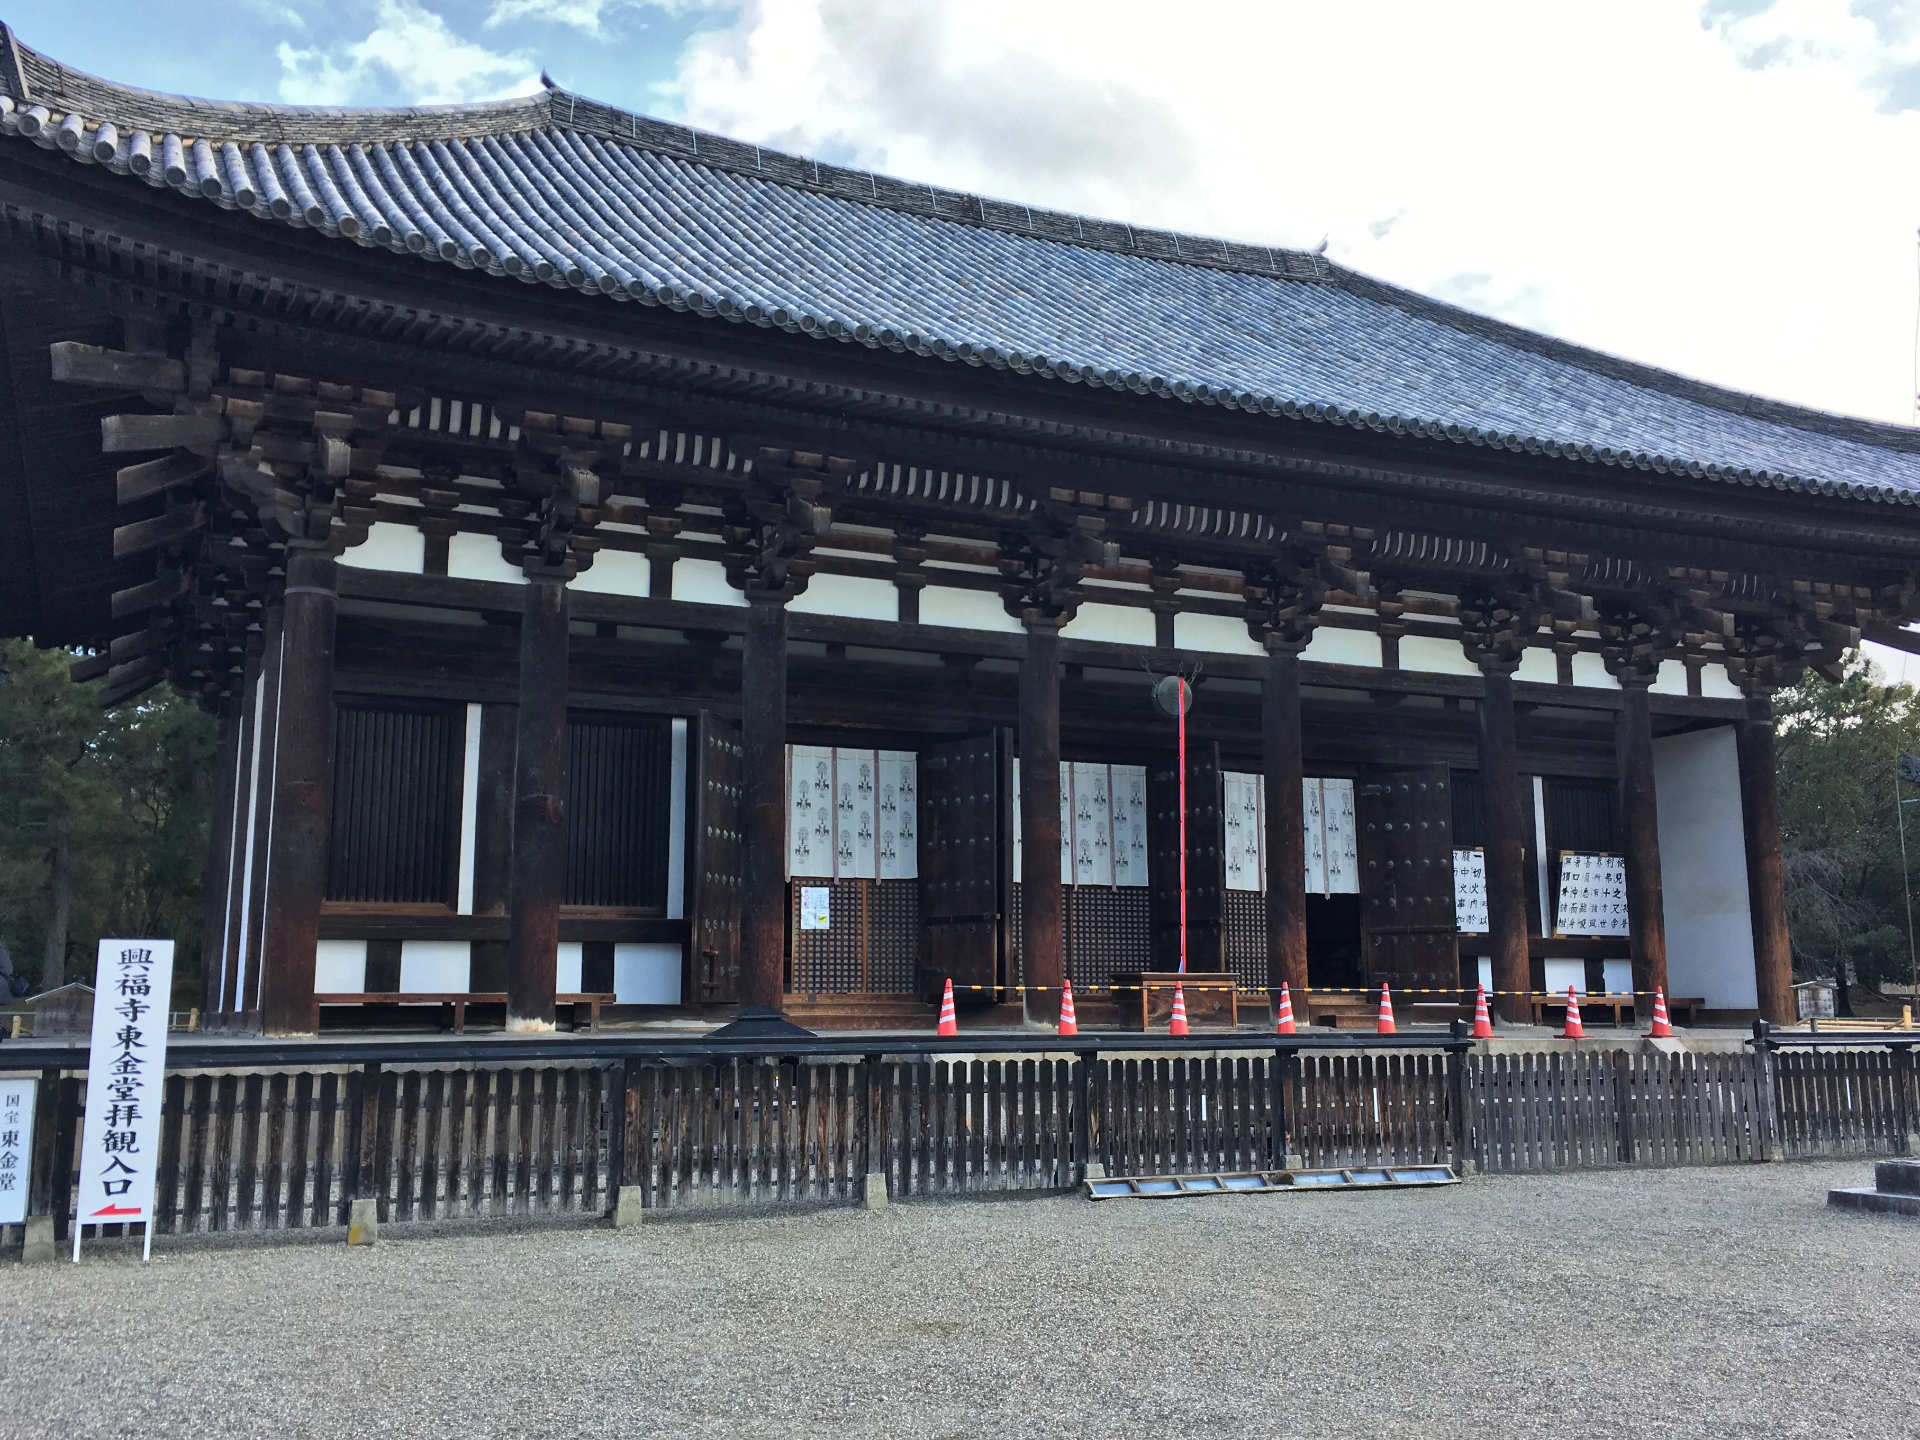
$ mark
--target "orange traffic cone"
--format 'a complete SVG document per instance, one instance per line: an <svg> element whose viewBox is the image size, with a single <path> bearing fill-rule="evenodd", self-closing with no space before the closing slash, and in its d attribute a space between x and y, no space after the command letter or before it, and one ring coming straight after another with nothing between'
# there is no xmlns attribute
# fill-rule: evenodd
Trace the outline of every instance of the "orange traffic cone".
<svg viewBox="0 0 1920 1440"><path fill-rule="evenodd" d="M1389 986L1383 981L1376 1029L1379 1034L1396 1034L1397 1030L1390 997Z"/></svg>
<svg viewBox="0 0 1920 1440"><path fill-rule="evenodd" d="M1491 1039L1494 1034L1491 1024L1485 985L1478 985L1476 1003L1471 1039Z"/></svg>
<svg viewBox="0 0 1920 1440"><path fill-rule="evenodd" d="M1078 1036L1077 1021L1070 978L1063 981L1063 996L1060 1009L1057 1033L1061 1036Z"/></svg>
<svg viewBox="0 0 1920 1440"><path fill-rule="evenodd" d="M1570 984L1568 994L1565 1027L1558 1038L1577 1039L1586 1038L1580 1016L1579 1005L1575 989Z"/></svg>
<svg viewBox="0 0 1920 1440"><path fill-rule="evenodd" d="M1275 1034L1296 1034L1296 1027L1287 984L1283 982L1279 994Z"/></svg>
<svg viewBox="0 0 1920 1440"><path fill-rule="evenodd" d="M1663 990L1655 988L1652 1022L1648 1038L1672 1038L1672 1031Z"/></svg>
<svg viewBox="0 0 1920 1440"><path fill-rule="evenodd" d="M1169 1034L1179 1036L1189 1035L1189 1027L1182 986L1176 983Z"/></svg>
<svg viewBox="0 0 1920 1440"><path fill-rule="evenodd" d="M947 978L937 1024L936 1035L942 1037L957 1036L957 1024L952 980Z"/></svg>

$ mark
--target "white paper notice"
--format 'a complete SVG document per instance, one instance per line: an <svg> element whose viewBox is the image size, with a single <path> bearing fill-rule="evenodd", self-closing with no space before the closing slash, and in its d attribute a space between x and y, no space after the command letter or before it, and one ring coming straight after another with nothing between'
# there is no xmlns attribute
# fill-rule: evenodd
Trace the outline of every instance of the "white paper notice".
<svg viewBox="0 0 1920 1440"><path fill-rule="evenodd" d="M1625 936L1629 933L1624 856L1561 852L1556 934L1588 936Z"/></svg>
<svg viewBox="0 0 1920 1440"><path fill-rule="evenodd" d="M801 891L800 926L801 930L827 930L830 925L830 887L802 886Z"/></svg>
<svg viewBox="0 0 1920 1440"><path fill-rule="evenodd" d="M0 1225L23 1223L26 1217L32 1136L37 1094L37 1079L29 1077L0 1079Z"/></svg>
<svg viewBox="0 0 1920 1440"><path fill-rule="evenodd" d="M146 1223L149 1252L159 1139L173 951L172 940L102 940L99 951L74 1241L74 1260L79 1260L82 1225Z"/></svg>
<svg viewBox="0 0 1920 1440"><path fill-rule="evenodd" d="M1453 853L1453 866L1456 912L1456 928L1463 934L1485 934L1489 932L1488 908L1484 851L1480 849L1456 849Z"/></svg>

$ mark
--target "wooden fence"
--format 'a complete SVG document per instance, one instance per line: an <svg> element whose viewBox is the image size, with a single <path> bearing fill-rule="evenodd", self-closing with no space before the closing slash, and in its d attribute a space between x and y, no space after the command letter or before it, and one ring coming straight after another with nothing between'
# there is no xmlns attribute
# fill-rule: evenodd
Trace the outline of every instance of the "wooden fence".
<svg viewBox="0 0 1920 1440"><path fill-rule="evenodd" d="M383 1223L604 1214L624 1188L657 1212L713 1205L847 1204L863 1195L867 1174L883 1174L894 1199L1073 1186L1091 1161L1112 1175L1468 1161L1487 1172L1731 1163L1797 1156L1904 1152L1920 1114L1911 1049L1897 1046L1731 1054L1525 1053L1326 1051L945 1059L931 1056L655 1059L597 1057L544 1064L423 1063L170 1073L165 1086L155 1231L160 1235L343 1227L354 1198L377 1197ZM29 1207L65 1238L76 1175L84 1077L51 1070L42 1085Z"/></svg>

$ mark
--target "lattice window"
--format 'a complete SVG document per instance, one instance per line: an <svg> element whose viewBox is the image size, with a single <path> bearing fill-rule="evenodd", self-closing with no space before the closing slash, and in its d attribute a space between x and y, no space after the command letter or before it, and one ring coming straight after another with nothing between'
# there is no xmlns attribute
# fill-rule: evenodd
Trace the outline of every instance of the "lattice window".
<svg viewBox="0 0 1920 1440"><path fill-rule="evenodd" d="M1263 893L1230 890L1226 892L1224 945L1227 967L1243 989L1264 990L1267 984L1267 938L1266 897Z"/></svg>
<svg viewBox="0 0 1920 1440"><path fill-rule="evenodd" d="M918 883L913 881L827 880L795 879L790 888L793 993L804 994L913 994L915 962L919 943ZM800 928L801 889L827 887L829 924L825 930Z"/></svg>
<svg viewBox="0 0 1920 1440"><path fill-rule="evenodd" d="M1144 888L1077 886L1066 892L1068 920L1066 939L1069 972L1076 987L1106 987L1115 973L1151 969L1150 892Z"/></svg>

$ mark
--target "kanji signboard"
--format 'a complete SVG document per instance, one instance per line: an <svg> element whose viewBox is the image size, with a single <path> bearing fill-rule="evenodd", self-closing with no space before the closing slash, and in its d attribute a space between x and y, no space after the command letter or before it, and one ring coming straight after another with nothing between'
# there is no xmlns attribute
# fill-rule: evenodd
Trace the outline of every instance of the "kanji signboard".
<svg viewBox="0 0 1920 1440"><path fill-rule="evenodd" d="M0 1225L19 1224L26 1219L33 1124L38 1081L30 1077L0 1078Z"/></svg>
<svg viewBox="0 0 1920 1440"><path fill-rule="evenodd" d="M171 940L100 940L74 1240L74 1260L78 1260L83 1225L146 1223L148 1250L150 1245L173 958Z"/></svg>

